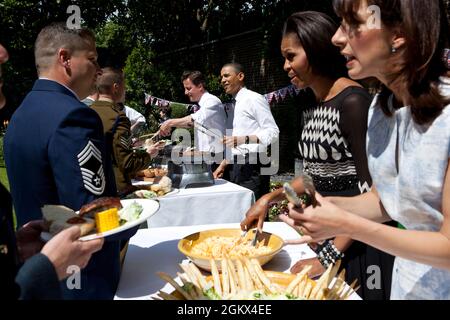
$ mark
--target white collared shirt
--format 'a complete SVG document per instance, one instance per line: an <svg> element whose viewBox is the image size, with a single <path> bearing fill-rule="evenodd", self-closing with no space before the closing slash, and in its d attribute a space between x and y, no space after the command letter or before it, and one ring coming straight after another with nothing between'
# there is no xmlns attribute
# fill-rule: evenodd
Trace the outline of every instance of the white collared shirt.
<svg viewBox="0 0 450 320"><path fill-rule="evenodd" d="M131 123L131 125L133 125L138 122L141 123L145 123L145 117L140 113L134 109L126 105L125 105L123 110L126 116L127 116Z"/></svg>
<svg viewBox="0 0 450 320"><path fill-rule="evenodd" d="M211 136L197 130L195 130L195 145L197 150L207 152L213 151L218 153L223 151L223 145L220 141L219 137L223 137L225 133L226 119L226 115L221 100L208 92L205 92L200 99L198 103L200 107L199 111L191 115L192 119L200 124L216 133L218 136Z"/></svg>
<svg viewBox="0 0 450 320"><path fill-rule="evenodd" d="M279 137L279 129L272 115L269 104L264 97L260 94L243 87L234 97L236 101L234 108L234 114L232 134L234 136L245 136L256 135L260 142L260 146L264 149ZM243 144L239 146L241 150L246 149L251 153L258 152L258 144ZM234 148L232 150L233 154L243 154Z"/></svg>

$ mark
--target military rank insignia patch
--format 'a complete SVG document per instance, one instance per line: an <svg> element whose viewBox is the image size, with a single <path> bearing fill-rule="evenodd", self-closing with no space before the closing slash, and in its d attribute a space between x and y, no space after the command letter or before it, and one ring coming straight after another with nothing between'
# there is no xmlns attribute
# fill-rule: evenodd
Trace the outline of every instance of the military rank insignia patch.
<svg viewBox="0 0 450 320"><path fill-rule="evenodd" d="M86 189L96 195L102 195L105 189L105 176L102 162L102 158L101 153L97 147L89 140L85 148L77 155L80 168L84 185Z"/></svg>
<svg viewBox="0 0 450 320"><path fill-rule="evenodd" d="M125 138L127 137L121 136L120 138L120 142L124 148L129 149L131 148L132 144L132 142L131 137Z"/></svg>

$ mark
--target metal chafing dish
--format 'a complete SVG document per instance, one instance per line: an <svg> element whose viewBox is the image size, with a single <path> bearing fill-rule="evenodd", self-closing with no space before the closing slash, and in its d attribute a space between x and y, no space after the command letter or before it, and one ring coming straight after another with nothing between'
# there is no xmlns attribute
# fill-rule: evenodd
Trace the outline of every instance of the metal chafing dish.
<svg viewBox="0 0 450 320"><path fill-rule="evenodd" d="M173 186L180 189L187 188L205 187L214 185L214 178L212 172L210 159L211 155L207 153L195 152L184 152L175 157L173 152L172 157L168 162L168 176L172 181Z"/></svg>

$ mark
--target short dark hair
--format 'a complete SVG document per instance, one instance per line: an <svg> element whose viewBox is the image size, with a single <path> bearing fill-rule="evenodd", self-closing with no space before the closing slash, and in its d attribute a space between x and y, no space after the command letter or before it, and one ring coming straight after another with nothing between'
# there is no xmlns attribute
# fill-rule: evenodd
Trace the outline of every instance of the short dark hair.
<svg viewBox="0 0 450 320"><path fill-rule="evenodd" d="M112 90L112 88L115 83L120 84L124 82L125 78L123 73L121 70L109 67L102 69L102 73L97 79L96 85L99 93L102 94L110 94Z"/></svg>
<svg viewBox="0 0 450 320"><path fill-rule="evenodd" d="M331 43L332 38L338 28L337 24L328 16L323 13L311 11L293 13L286 21L283 28L282 37L294 34L305 51L308 61L313 73L322 76L333 79L337 79L347 75L347 70L345 66L345 59L340 53L339 49Z"/></svg>
<svg viewBox="0 0 450 320"><path fill-rule="evenodd" d="M190 79L195 86L197 86L202 85L206 90L206 81L204 75L199 71L184 71L181 77L181 82L182 82L187 79Z"/></svg>
<svg viewBox="0 0 450 320"><path fill-rule="evenodd" d="M83 50L88 48L93 44L95 47L95 37L91 30L85 28L77 29L68 29L65 23L60 22L58 23L54 23L43 28L40 32L35 42L34 54L35 56L35 62L38 73L43 70L47 69L51 66L53 58L54 58L60 48L64 48L72 52L78 50Z"/></svg>
<svg viewBox="0 0 450 320"><path fill-rule="evenodd" d="M245 73L244 70L243 66L239 63L235 62L230 62L232 63L228 63L223 66L222 69L226 67L230 67L234 69L236 73Z"/></svg>
<svg viewBox="0 0 450 320"><path fill-rule="evenodd" d="M440 81L439 77L447 74L448 70L442 62L442 53L449 44L449 23L446 12L448 10L442 0L367 0L367 5L377 5L381 10L381 20L384 27L390 29L399 28L406 39L405 47L399 54L399 70L395 70L389 75L392 80L392 85L399 88L399 93L405 97L415 122L419 124L429 123L439 116L444 108L450 103L450 99L442 96L439 89ZM358 19L357 12L363 3L361 0L334 0L333 4L337 14L345 19L353 27L362 23ZM383 87L379 100L381 108L386 115L393 115L388 104L388 99L391 94L389 88Z"/></svg>

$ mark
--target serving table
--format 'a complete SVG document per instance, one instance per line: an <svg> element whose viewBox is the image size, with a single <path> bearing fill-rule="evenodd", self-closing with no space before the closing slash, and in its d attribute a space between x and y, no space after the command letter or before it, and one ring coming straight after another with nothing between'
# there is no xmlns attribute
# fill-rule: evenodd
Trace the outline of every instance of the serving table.
<svg viewBox="0 0 450 320"><path fill-rule="evenodd" d="M155 274L161 270L175 278L177 272L182 272L178 264L187 258L179 252L177 246L180 239L193 233L204 230L226 228L240 228L238 223L231 224L224 224L168 227L141 229L130 240L128 249L123 266L121 277L115 297L116 300L145 300L152 299L160 289L169 293L173 291L172 287ZM273 259L264 266L265 270L289 272L290 267L299 260L314 257L315 253L306 245L286 245ZM276 234L284 240L300 238L298 233L286 224L282 222L266 222L262 230ZM357 295L353 294L350 299L360 299Z"/></svg>

